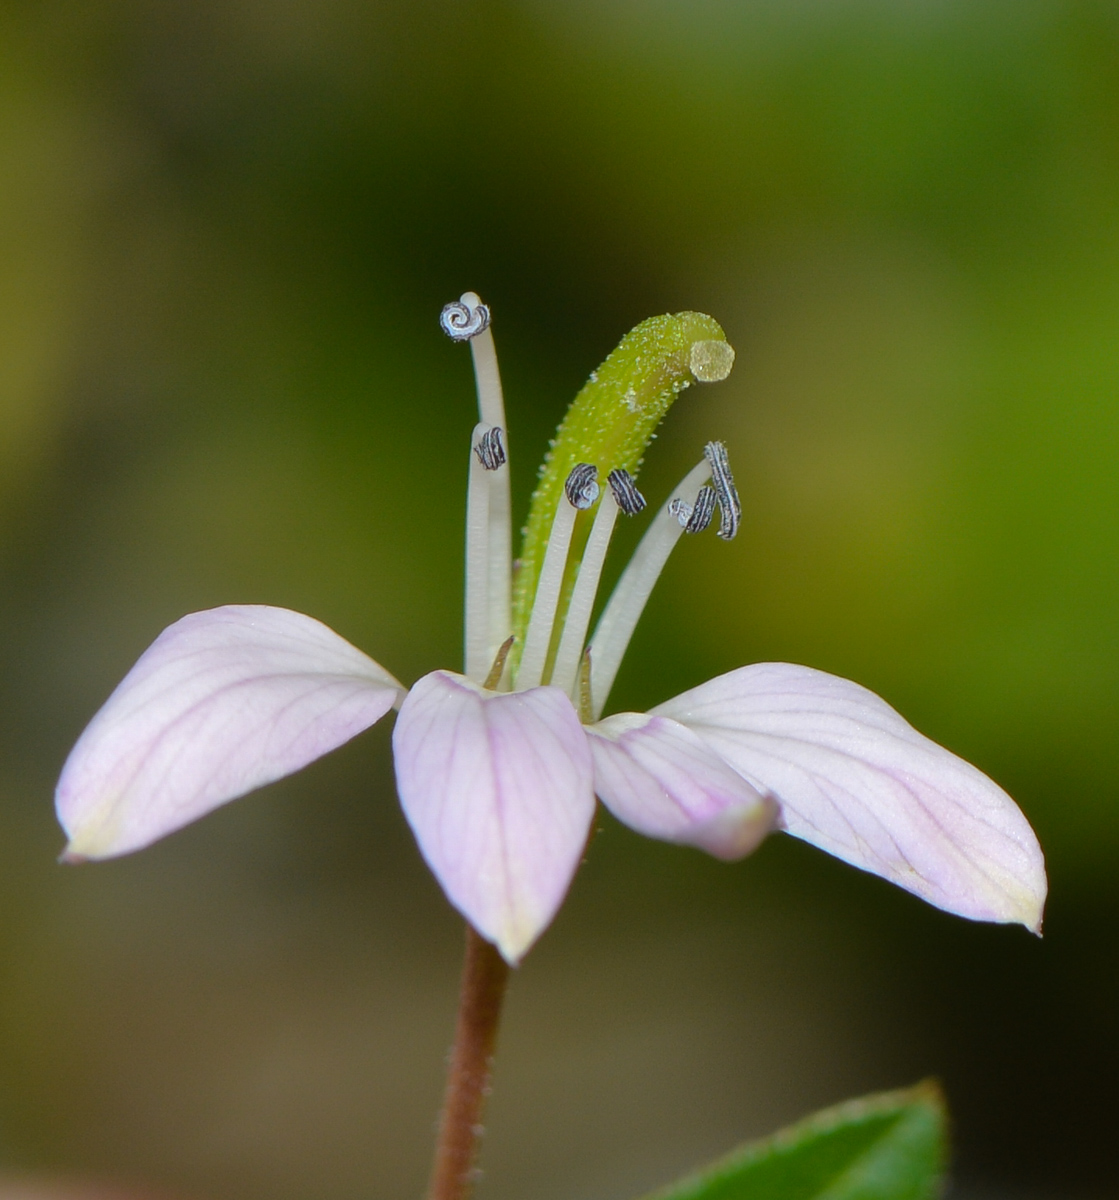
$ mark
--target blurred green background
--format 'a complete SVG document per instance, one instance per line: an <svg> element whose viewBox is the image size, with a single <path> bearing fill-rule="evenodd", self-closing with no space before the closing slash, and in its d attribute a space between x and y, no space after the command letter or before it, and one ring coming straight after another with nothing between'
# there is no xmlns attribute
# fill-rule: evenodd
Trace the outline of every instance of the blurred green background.
<svg viewBox="0 0 1119 1200"><path fill-rule="evenodd" d="M187 611L225 602L271 602L315 613L405 679L459 661L466 438L474 417L468 354L437 330L440 305L473 287L490 303L504 371L520 513L551 430L590 370L640 318L690 307L715 314L739 353L730 381L684 395L649 455L642 486L655 501L714 436L728 441L746 507L734 545L704 537L680 547L640 629L612 705L641 708L744 661L786 658L850 676L883 694L922 729L978 763L1016 795L1047 848L1052 886L1045 939L954 919L785 838L734 867L644 841L606 819L565 909L513 980L480 1199L621 1200L809 1110L859 1092L939 1074L956 1113L956 1197L989 1200L1115 1195L1119 882L1119 5L1101 0L123 0L3 0L0 35L0 1165L146 1182L207 1200L407 1198L422 1190L454 1008L461 928L422 866L393 797L387 727L134 858L76 870L59 868L50 790L68 745L157 631Z"/></svg>

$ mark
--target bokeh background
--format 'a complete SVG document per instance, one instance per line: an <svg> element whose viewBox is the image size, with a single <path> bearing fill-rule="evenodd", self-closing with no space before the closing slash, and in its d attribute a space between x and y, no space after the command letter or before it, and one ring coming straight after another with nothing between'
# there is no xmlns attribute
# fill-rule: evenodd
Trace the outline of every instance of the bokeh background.
<svg viewBox="0 0 1119 1200"><path fill-rule="evenodd" d="M393 796L387 727L134 858L75 870L60 867L50 791L69 743L159 629L187 611L226 602L271 602L315 613L405 679L459 661L466 438L474 417L469 355L438 332L440 305L473 287L490 303L505 377L519 512L564 405L625 331L648 314L694 307L717 316L739 353L730 381L684 394L648 457L643 488L661 497L712 436L728 441L746 506L740 538L683 544L654 598L613 701L640 708L742 662L786 658L850 676L882 693L922 729L978 763L1017 796L1046 846L1053 884L1045 937L955 920L784 837L733 867L642 840L605 818L566 908L513 980L479 1200L622 1200L822 1104L937 1074L955 1111L955 1196L970 1200L1115 1196L1119 882L1119 5L1099 0L4 0L0 11L0 1162L8 1170L144 1184L197 1200L398 1199L421 1193L454 1009L462 930L420 862Z"/></svg>

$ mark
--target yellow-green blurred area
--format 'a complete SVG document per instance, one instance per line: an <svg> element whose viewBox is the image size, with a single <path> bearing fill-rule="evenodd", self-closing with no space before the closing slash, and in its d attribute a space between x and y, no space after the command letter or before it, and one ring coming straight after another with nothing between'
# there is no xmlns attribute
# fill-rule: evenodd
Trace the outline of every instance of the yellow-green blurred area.
<svg viewBox="0 0 1119 1200"><path fill-rule="evenodd" d="M657 504L713 436L727 441L746 509L738 540L688 539L679 547L636 638L611 706L642 708L745 661L795 660L875 688L928 733L974 761L1016 795L1047 848L1053 886L1044 942L1015 929L967 925L782 836L734 867L645 841L605 818L564 911L513 979L478 1200L624 1200L732 1146L845 1096L939 1074L956 1113L956 1193L962 1200L1038 1200L1113 1195L1119 950L1119 7L1105 0L71 0L5 0L0 23L0 1166L149 1184L199 1200L401 1200L421 1194L454 1009L461 927L422 865L393 795L387 723L330 758L129 860L61 868L50 791L69 744L158 630L189 610L228 602L280 604L316 614L406 680L460 661L464 488L474 411L468 352L439 333L438 309L469 287L490 303L507 389L515 501L522 513L550 432L587 375L631 326L652 313L696 308L718 317L739 354L730 380L684 394L649 453L641 486Z"/></svg>

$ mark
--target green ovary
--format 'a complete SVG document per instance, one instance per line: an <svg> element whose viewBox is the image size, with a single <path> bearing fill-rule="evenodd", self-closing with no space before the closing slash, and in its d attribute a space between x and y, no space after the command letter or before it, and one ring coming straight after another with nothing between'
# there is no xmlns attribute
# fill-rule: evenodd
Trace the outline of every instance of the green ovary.
<svg viewBox="0 0 1119 1200"><path fill-rule="evenodd" d="M600 487L605 488L609 471L621 468L635 476L649 441L677 395L694 382L722 380L729 374L735 356L716 320L694 311L648 318L629 332L576 396L558 430L531 501L513 593L513 630L517 639L515 655L519 659L556 510L568 475L577 464L589 463L597 466ZM579 514L555 626L560 631L594 512L594 507Z"/></svg>

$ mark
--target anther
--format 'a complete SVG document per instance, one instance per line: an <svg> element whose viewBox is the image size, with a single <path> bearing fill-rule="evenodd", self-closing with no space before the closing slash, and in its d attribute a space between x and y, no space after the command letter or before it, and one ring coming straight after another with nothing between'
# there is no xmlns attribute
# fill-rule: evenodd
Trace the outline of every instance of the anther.
<svg viewBox="0 0 1119 1200"><path fill-rule="evenodd" d="M580 463L573 468L566 480L564 488L567 499L574 508L581 510L589 509L598 498L600 490L597 480L597 467L592 464Z"/></svg>
<svg viewBox="0 0 1119 1200"><path fill-rule="evenodd" d="M635 515L643 510L647 503L645 498L637 488L632 476L624 469L619 468L611 471L608 476L608 482L615 500L620 511L628 516Z"/></svg>
<svg viewBox="0 0 1119 1200"><path fill-rule="evenodd" d="M703 532L709 525L713 515L717 500L715 490L706 484L699 491L694 505L690 505L679 496L668 503L668 511L673 515L684 532L692 534Z"/></svg>
<svg viewBox="0 0 1119 1200"><path fill-rule="evenodd" d="M709 525L715 510L717 499L715 489L706 485L699 490L694 505L690 506L680 498L673 499L668 506L669 510L675 517L685 533L692 534L703 532Z"/></svg>
<svg viewBox="0 0 1119 1200"><path fill-rule="evenodd" d="M740 501L729 466L729 462L725 445L717 440L706 444L704 453L711 470L711 482L715 491L720 510L720 527L717 535L725 540L732 540L737 533L742 511Z"/></svg>
<svg viewBox="0 0 1119 1200"><path fill-rule="evenodd" d="M471 306L460 300L445 305L440 314L440 324L445 333L454 341L466 341L480 334L490 325L490 312L487 306L479 301L476 305Z"/></svg>
<svg viewBox="0 0 1119 1200"><path fill-rule="evenodd" d="M494 471L501 467L507 461L500 427L495 426L488 429L477 444L473 448L483 468L488 471Z"/></svg>

